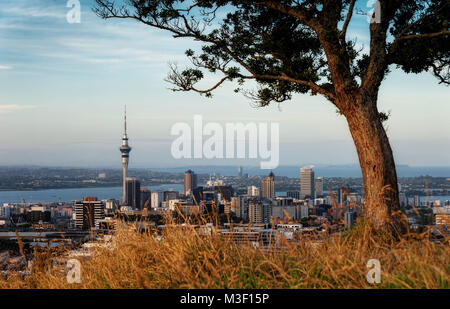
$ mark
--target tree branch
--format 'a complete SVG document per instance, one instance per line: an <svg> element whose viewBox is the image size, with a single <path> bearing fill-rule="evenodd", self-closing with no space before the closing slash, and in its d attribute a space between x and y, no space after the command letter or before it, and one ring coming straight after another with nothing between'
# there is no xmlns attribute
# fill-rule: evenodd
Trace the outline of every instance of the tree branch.
<svg viewBox="0 0 450 309"><path fill-rule="evenodd" d="M416 34L408 35L400 37L397 37L391 46L389 50L390 53L392 53L395 49L397 46L399 41L404 40L412 39L431 38L444 35L448 35L450 34L450 30L443 30L443 31L431 33L420 34Z"/></svg>
<svg viewBox="0 0 450 309"><path fill-rule="evenodd" d="M308 17L304 8L301 4L299 8L296 8L282 4L280 1L258 1L238 0L238 2L245 4L251 4L260 5L280 12L291 16L296 18L309 27L314 30L315 30L318 24L316 21Z"/></svg>
<svg viewBox="0 0 450 309"><path fill-rule="evenodd" d="M341 41L342 39L345 43L345 39L348 27L353 15L354 5L355 7L356 1L357 0L352 0L350 4L348 13L342 29L341 32Z"/></svg>
<svg viewBox="0 0 450 309"><path fill-rule="evenodd" d="M295 79L290 77L283 73L282 74L278 76L270 75L261 75L257 74L253 75L253 78L263 80L270 80L285 81L293 83L300 85L308 86L311 90L313 94L315 93L319 93L323 95L328 98L328 99L334 103L336 98L334 94L324 89L315 83L311 81L307 81Z"/></svg>
<svg viewBox="0 0 450 309"><path fill-rule="evenodd" d="M407 32L409 30L414 26L421 22L422 21L426 18L438 13L448 6L449 5L448 1L446 4L441 7L430 14L429 15L425 14L421 17L415 21L406 26L399 34L394 40L389 50L389 53L393 52L397 46L398 42L401 40L415 38L419 38L418 35L408 35L404 36ZM432 37L437 36L442 34L442 32L436 32L438 33L427 34L427 35L423 34L423 37Z"/></svg>
<svg viewBox="0 0 450 309"><path fill-rule="evenodd" d="M277 81L284 81L309 87L313 95L319 93L330 99L333 103L336 99L334 93L323 88L317 84L311 81L300 80L290 77L284 73L280 75L274 75L258 74L229 48L225 42L221 40L208 35L204 35L196 26L192 26L184 15L180 14L177 18L181 18L183 26L181 26L176 23L172 25L158 21L157 17L151 15L144 20L144 16L138 14L132 15L125 8L119 9L114 8L114 3L106 0L96 0L97 4L105 10L96 9L95 12L104 19L115 18L128 19L134 19L150 26L171 32L175 38L182 37L190 37L196 40L216 45L252 75L249 76L238 74L238 78L247 79L253 79ZM194 85L199 79L194 78L194 82L186 80L188 77L184 76L172 68L172 72L166 80L174 84L180 88L170 89L176 91L187 91L191 90L203 94L208 94L229 79L231 79L229 75L225 76L209 89L202 90L194 87ZM251 4L263 5L269 8L288 14L297 18L307 25L310 21L307 17L301 10L294 8L285 6L277 1L258 1ZM242 0L241 3L249 4L249 1ZM226 74L224 68L217 68L221 71ZM188 11L192 9L191 6L183 11Z"/></svg>
<svg viewBox="0 0 450 309"><path fill-rule="evenodd" d="M443 65L439 67L435 64L431 64L431 67L433 70L434 75L440 80L439 83L442 84L450 85L450 81L449 76L450 78L450 73L447 72L447 76L443 76L442 73L445 67L445 65ZM447 70L448 72L448 69Z"/></svg>
<svg viewBox="0 0 450 309"><path fill-rule="evenodd" d="M200 89L195 88L194 86L184 87L182 85L178 84L175 85L179 87L180 88L168 88L171 90L175 92L180 91L193 91L202 94L209 94L214 90L217 88L224 82L228 79L228 76L225 76L214 85L211 88L202 90ZM174 83L170 78L165 79L165 81L175 84Z"/></svg>
<svg viewBox="0 0 450 309"><path fill-rule="evenodd" d="M232 52L226 45L221 48L234 59L238 63L245 68L248 72L252 74L252 77L245 76L241 76L241 78L252 78L264 80L271 80L286 81L301 85L308 86L313 92L319 93L323 95L333 101L335 100L334 94L324 89L315 83L311 81L307 81L295 79L288 76L284 73L278 76L272 75L263 75L255 73L249 66Z"/></svg>
<svg viewBox="0 0 450 309"><path fill-rule="evenodd" d="M362 78L360 92L364 93L371 92L376 93L378 90L388 67L387 54L386 45L387 33L390 22L393 18L396 12L401 5L401 1L380 1L382 2L377 2L380 7L380 22L374 22L370 24L370 54L369 63L365 74Z"/></svg>

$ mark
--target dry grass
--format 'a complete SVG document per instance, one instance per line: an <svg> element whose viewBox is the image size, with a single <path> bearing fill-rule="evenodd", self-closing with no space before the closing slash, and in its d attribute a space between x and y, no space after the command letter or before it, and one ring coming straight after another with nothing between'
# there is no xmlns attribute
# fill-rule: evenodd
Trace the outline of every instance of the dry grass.
<svg viewBox="0 0 450 309"><path fill-rule="evenodd" d="M345 236L327 240L317 245L311 245L311 241L303 241L295 245L287 244L284 250L269 252L236 245L217 236L201 237L191 228L172 227L163 232L164 241L160 241L153 235L122 228L118 229L114 241L114 249L96 248L94 256L87 259L80 259L82 265L81 284L69 284L66 279L66 273L51 265L51 253L37 253L32 274L22 279L15 277L0 280L0 288L211 288L450 288L450 248L448 240L439 244L428 241L424 235L415 239L410 237L395 241L386 237L374 236L361 225ZM372 285L366 282L367 260L377 258L381 263L381 284Z"/></svg>

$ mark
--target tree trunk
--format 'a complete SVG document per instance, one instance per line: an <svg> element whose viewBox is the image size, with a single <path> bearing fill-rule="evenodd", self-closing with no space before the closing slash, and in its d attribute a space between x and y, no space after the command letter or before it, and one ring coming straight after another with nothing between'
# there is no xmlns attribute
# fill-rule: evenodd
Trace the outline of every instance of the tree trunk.
<svg viewBox="0 0 450 309"><path fill-rule="evenodd" d="M352 102L346 105L346 108L342 111L347 120L351 134L355 144L358 155L363 177L365 197L364 206L364 216L366 221L377 231L388 231L394 233L400 232L399 202L397 176L392 150L376 106L376 95L371 97L367 96L359 96Z"/></svg>

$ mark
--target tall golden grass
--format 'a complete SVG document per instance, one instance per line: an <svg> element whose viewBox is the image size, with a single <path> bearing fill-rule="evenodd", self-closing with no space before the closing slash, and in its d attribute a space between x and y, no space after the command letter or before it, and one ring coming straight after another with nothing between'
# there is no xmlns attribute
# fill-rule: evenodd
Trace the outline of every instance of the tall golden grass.
<svg viewBox="0 0 450 309"><path fill-rule="evenodd" d="M193 227L174 224L167 227L159 239L154 233L139 233L129 227L118 227L111 247L93 249L94 255L89 258L80 258L82 283L67 283L66 271L52 264L52 255L48 252L36 252L32 273L24 278L14 277L0 278L0 288L44 288L48 289L61 288L91 288L98 289L111 288L115 289L124 288L248 288L252 289L267 288L438 288L450 288L450 253L449 238L439 243L430 242L425 233L416 237L405 236L400 239L394 239L389 236L375 235L368 230L364 224L360 224L343 236L330 237L320 242L309 239L305 239L294 243L283 241L281 250L263 250L243 245L238 245L221 237L217 232L208 237L201 236ZM368 259L378 259L381 264L381 284L369 284L365 278L368 270L366 266Z"/></svg>

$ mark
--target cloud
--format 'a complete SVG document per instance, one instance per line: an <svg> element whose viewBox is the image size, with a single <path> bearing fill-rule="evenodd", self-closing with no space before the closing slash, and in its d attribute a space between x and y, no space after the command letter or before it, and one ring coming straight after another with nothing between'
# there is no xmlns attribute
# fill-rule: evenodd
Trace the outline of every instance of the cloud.
<svg viewBox="0 0 450 309"><path fill-rule="evenodd" d="M65 14L61 12L57 12L55 7L48 7L45 9L40 8L36 7L12 7L8 8L5 8L1 10L2 12L16 16L38 17L65 18Z"/></svg>
<svg viewBox="0 0 450 309"><path fill-rule="evenodd" d="M4 113L8 113L21 110L26 109L34 108L36 106L28 105L23 105L11 104L9 105L0 105L0 114Z"/></svg>
<svg viewBox="0 0 450 309"><path fill-rule="evenodd" d="M0 65L0 70L7 70L12 69L12 67L7 65Z"/></svg>

